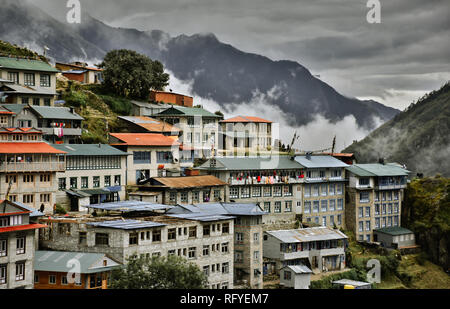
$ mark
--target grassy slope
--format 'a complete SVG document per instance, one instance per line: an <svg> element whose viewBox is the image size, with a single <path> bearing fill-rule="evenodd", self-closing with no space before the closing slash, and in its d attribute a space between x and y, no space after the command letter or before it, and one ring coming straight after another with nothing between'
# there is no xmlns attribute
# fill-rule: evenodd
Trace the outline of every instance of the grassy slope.
<svg viewBox="0 0 450 309"><path fill-rule="evenodd" d="M450 82L440 89L429 93L417 102L412 104L404 111L374 131L364 139L347 147L343 152L353 152L360 163L374 162L383 157L388 160L406 164L413 173L422 173L433 176L438 172L450 178L450 162L448 158L450 151Z"/></svg>
<svg viewBox="0 0 450 309"><path fill-rule="evenodd" d="M27 57L42 61L49 62L48 61L45 57L34 52L26 48L23 48L16 45L13 45L7 42L0 40L0 56L6 56L10 55L18 57Z"/></svg>

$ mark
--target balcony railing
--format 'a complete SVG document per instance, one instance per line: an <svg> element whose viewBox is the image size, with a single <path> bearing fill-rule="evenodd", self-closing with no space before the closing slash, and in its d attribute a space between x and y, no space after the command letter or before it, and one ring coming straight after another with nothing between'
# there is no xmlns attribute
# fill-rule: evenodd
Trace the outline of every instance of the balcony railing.
<svg viewBox="0 0 450 309"><path fill-rule="evenodd" d="M230 185L261 185L266 184L265 180L261 178L261 179L258 183L257 179L255 180L251 177L247 178L244 178L241 180L229 178L228 182L229 182ZM277 181L276 178L273 178L273 183L269 182L268 184L286 184L303 183L304 178L294 178L290 177L286 180L285 178L281 179L281 177L279 177Z"/></svg>
<svg viewBox="0 0 450 309"><path fill-rule="evenodd" d="M50 171L48 172L57 171L65 171L65 162L38 162L26 163L16 162L14 163L4 163L0 164L0 172L19 172Z"/></svg>
<svg viewBox="0 0 450 309"><path fill-rule="evenodd" d="M407 186L406 182L405 184L380 184L376 186L376 189L381 190L386 190L399 189L403 189L407 187Z"/></svg>
<svg viewBox="0 0 450 309"><path fill-rule="evenodd" d="M81 136L82 132L82 129L80 128L63 128L63 135L66 136ZM57 135L57 133L55 130L55 128L39 128L43 133L45 135Z"/></svg>

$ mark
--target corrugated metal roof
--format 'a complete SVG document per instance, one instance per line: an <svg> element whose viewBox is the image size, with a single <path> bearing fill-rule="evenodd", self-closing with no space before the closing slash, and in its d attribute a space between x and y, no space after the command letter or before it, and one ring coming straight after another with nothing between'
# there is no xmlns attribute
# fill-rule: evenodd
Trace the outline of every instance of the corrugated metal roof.
<svg viewBox="0 0 450 309"><path fill-rule="evenodd" d="M68 252L64 251L43 251L39 250L35 251L34 266L35 271L61 272L65 273L70 272L73 268L75 261L78 261L80 266L79 272L83 274L103 272L108 271L121 265L107 256L103 253ZM103 266L103 261L107 261L107 266Z"/></svg>
<svg viewBox="0 0 450 309"><path fill-rule="evenodd" d="M233 216L236 215L242 216L243 215L255 216L256 215L263 215L267 214L259 206L254 203L200 203L202 204L186 205L178 205L167 212L170 214L189 213L195 213L199 214L202 213L206 214L227 215Z"/></svg>
<svg viewBox="0 0 450 309"><path fill-rule="evenodd" d="M53 90L52 88L48 89L41 87L24 86L16 84L7 84L3 86L11 89L11 91L7 90L4 90L5 93L12 93L36 95L38 94L45 95L53 95L57 94Z"/></svg>
<svg viewBox="0 0 450 309"><path fill-rule="evenodd" d="M220 121L222 123L231 123L242 122L249 123L247 122L258 123L272 123L272 121L266 120L262 118L258 117L250 116L237 116L232 118L231 118Z"/></svg>
<svg viewBox="0 0 450 309"><path fill-rule="evenodd" d="M273 156L269 157L218 157L214 158L216 161L216 167L210 167L211 158L199 167L199 169L214 170L228 170L232 171L255 170L289 169L300 169L304 168L301 164L287 156Z"/></svg>
<svg viewBox="0 0 450 309"><path fill-rule="evenodd" d="M341 279L339 280L331 282L334 284L349 285L358 286L362 286L371 285L370 283L366 282L356 281L348 279Z"/></svg>
<svg viewBox="0 0 450 309"><path fill-rule="evenodd" d="M388 234L394 236L399 235L410 234L414 233L414 232L408 229L401 227L387 227L383 228L380 228L372 230L375 232L380 232L386 234Z"/></svg>
<svg viewBox="0 0 450 309"><path fill-rule="evenodd" d="M347 167L347 170L359 176L408 176L409 171L394 163L381 164L379 163L372 164L357 164Z"/></svg>
<svg viewBox="0 0 450 309"><path fill-rule="evenodd" d="M166 226L166 224L151 221L133 220L114 220L112 221L108 221L92 222L86 223L87 225L104 228L109 228L127 230L141 229Z"/></svg>
<svg viewBox="0 0 450 309"><path fill-rule="evenodd" d="M130 122L139 126L150 132L177 132L181 131L180 129L165 122L161 120L155 119L149 117L141 116L119 116L118 118L128 122Z"/></svg>
<svg viewBox="0 0 450 309"><path fill-rule="evenodd" d="M22 111L25 106L28 106L25 104L2 104L2 107L4 107L13 112L17 114L18 114Z"/></svg>
<svg viewBox="0 0 450 309"><path fill-rule="evenodd" d="M307 266L303 265L289 265L284 267L281 269L287 268L293 271L293 272L297 274L306 273L312 273L312 272Z"/></svg>
<svg viewBox="0 0 450 309"><path fill-rule="evenodd" d="M64 154L65 152L54 148L48 144L44 142L5 142L0 144L0 153L13 154L19 154L34 153L38 154L42 153L49 154L47 153L54 154Z"/></svg>
<svg viewBox="0 0 450 309"><path fill-rule="evenodd" d="M229 220L235 218L232 216L221 215L206 213L187 213L183 214L172 214L167 216L185 219L194 220L202 222L208 222L225 220Z"/></svg>
<svg viewBox="0 0 450 309"><path fill-rule="evenodd" d="M156 117L161 116L197 116L206 117L221 118L221 116L212 113L202 108L192 107L176 106L174 105L169 108L155 115Z"/></svg>
<svg viewBox="0 0 450 309"><path fill-rule="evenodd" d="M37 60L33 60L17 58L4 57L0 57L0 67L4 68L22 70L36 71L45 72L51 72L56 73L60 71L58 70L47 63Z"/></svg>
<svg viewBox="0 0 450 309"><path fill-rule="evenodd" d="M298 163L305 167L310 168L324 168L343 167L347 167L348 165L332 156L328 155L322 155L318 156L316 155L312 155L309 159L305 156L296 156L295 159Z"/></svg>
<svg viewBox="0 0 450 309"><path fill-rule="evenodd" d="M129 212L146 211L165 210L173 208L174 206L155 203L144 202L140 201L134 201L131 200L127 201L121 201L106 203L96 204L92 204L85 207L89 208L98 209L110 211Z"/></svg>
<svg viewBox="0 0 450 309"><path fill-rule="evenodd" d="M289 230L285 230L267 231L265 232L275 237L285 243L296 243L314 241L344 239L348 238L345 234L337 230L330 229L326 227L310 227L312 228L295 229Z"/></svg>
<svg viewBox="0 0 450 309"><path fill-rule="evenodd" d="M123 142L115 144L118 145L141 146L168 146L179 145L181 144L172 138L161 134L151 133L110 133L110 135Z"/></svg>
<svg viewBox="0 0 450 309"><path fill-rule="evenodd" d="M201 176L193 176L171 177L157 177L151 178L167 187L174 188L189 188L196 187L219 186L223 186L228 184L211 175L203 175Z"/></svg>
<svg viewBox="0 0 450 309"><path fill-rule="evenodd" d="M14 203L32 212L28 215L31 217L34 217L43 216L45 215L41 212L32 207L31 207L20 202L15 201Z"/></svg>
<svg viewBox="0 0 450 309"><path fill-rule="evenodd" d="M106 144L53 144L52 147L67 152L67 156L125 156L129 154L116 148Z"/></svg>
<svg viewBox="0 0 450 309"><path fill-rule="evenodd" d="M39 114L39 116L45 119L53 119L74 120L84 120L84 118L74 112L72 113L69 108L65 107L38 106L33 105L29 107Z"/></svg>

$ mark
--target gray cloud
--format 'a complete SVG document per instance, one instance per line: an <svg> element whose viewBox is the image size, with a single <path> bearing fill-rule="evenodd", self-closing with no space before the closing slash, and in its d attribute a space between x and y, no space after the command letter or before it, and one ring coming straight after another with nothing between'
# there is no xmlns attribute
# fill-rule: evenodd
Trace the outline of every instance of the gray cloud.
<svg viewBox="0 0 450 309"><path fill-rule="evenodd" d="M368 24L366 20L367 11L366 0L225 0L80 0L83 9L109 25L147 30L160 29L172 35L212 32L222 41L248 52L258 53L276 60L285 59L297 61L312 71L343 94L363 98L372 98L392 107L404 108L413 100L427 92L438 88L450 78L450 6L447 0L413 0L381 1L381 24ZM65 0L33 0L32 2L52 13L56 18L65 19Z"/></svg>

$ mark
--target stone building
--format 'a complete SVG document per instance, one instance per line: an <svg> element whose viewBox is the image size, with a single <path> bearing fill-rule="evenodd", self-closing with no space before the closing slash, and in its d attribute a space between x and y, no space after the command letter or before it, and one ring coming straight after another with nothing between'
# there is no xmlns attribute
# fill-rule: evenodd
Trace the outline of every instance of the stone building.
<svg viewBox="0 0 450 309"><path fill-rule="evenodd" d="M34 259L36 242L35 231L45 227L45 225L35 223L35 219L43 214L28 207L20 203L5 200L0 202L0 207L3 211L0 217L0 289L5 289L24 288L29 289L33 288Z"/></svg>
<svg viewBox="0 0 450 309"><path fill-rule="evenodd" d="M376 164L355 164L346 168L347 172L348 184L347 189L348 197L346 201L345 211L346 227L355 233L357 240L370 242L374 241L373 236L373 230L388 227L401 227L401 208L403 197L403 192L407 185L407 179L409 171L398 165L393 163L382 164L378 163Z"/></svg>
<svg viewBox="0 0 450 309"><path fill-rule="evenodd" d="M120 206L115 210L123 216L113 214L102 216L99 212L99 216L83 215L46 218L40 219L50 227L39 234L41 248L53 250L100 253L105 253L118 262L125 263L130 256L135 254L142 257L177 255L183 257L199 266L207 275L209 288L233 288L233 242L234 228L232 216L199 214L188 218L179 218L163 215L156 215L154 211L161 208L156 205L154 209L150 203L134 202L134 206ZM103 203L96 206L96 211L101 212ZM135 217L122 217L133 213ZM104 209L109 209L109 205L105 204Z"/></svg>

